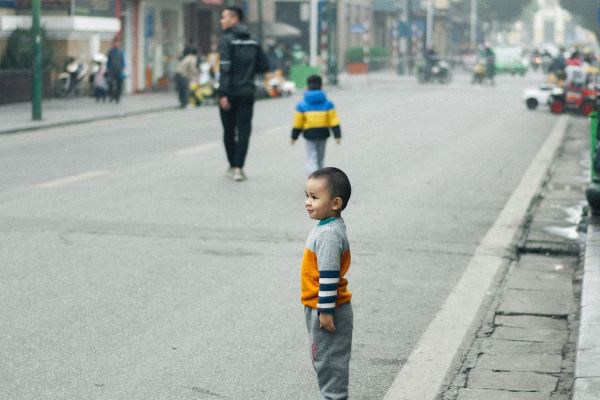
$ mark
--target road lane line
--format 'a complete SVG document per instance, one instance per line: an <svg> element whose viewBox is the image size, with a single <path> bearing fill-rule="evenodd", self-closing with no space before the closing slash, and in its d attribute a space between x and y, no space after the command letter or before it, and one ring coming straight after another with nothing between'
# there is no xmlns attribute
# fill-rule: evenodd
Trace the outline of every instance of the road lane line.
<svg viewBox="0 0 600 400"><path fill-rule="evenodd" d="M65 185L71 183L77 182L90 179L101 176L108 175L110 172L106 170L95 170L97 171L92 171L74 175L38 184L37 187L42 188L51 188Z"/></svg>
<svg viewBox="0 0 600 400"><path fill-rule="evenodd" d="M210 142L212 143L206 143L198 145L188 147L180 149L176 151L176 154L180 156L195 154L214 148L218 146L218 143L214 142Z"/></svg>
<svg viewBox="0 0 600 400"><path fill-rule="evenodd" d="M492 285L496 274L506 261L504 257L513 244L533 198L541 186L557 150L561 144L569 124L569 116L561 116L525 173L494 224L482 239L464 273L422 336L385 396L384 400L434 400L444 384L446 376L466 336L469 332L479 313L479 309Z"/></svg>

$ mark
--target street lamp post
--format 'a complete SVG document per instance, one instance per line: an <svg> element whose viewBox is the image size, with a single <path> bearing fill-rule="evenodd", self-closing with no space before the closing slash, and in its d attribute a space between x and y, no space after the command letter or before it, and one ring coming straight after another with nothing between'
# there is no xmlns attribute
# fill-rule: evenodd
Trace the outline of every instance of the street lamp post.
<svg viewBox="0 0 600 400"><path fill-rule="evenodd" d="M477 45L477 0L471 0L470 15L470 41L471 49L475 49Z"/></svg>
<svg viewBox="0 0 600 400"><path fill-rule="evenodd" d="M259 43L263 44L264 35L263 26L264 19L263 18L263 0L258 0L257 3L257 8L258 26L258 30L257 34L258 34Z"/></svg>
<svg viewBox="0 0 600 400"><path fill-rule="evenodd" d="M337 0L329 0L327 6L327 55L328 55L327 70L328 81L330 85L338 85L338 71L335 42L336 24L336 16Z"/></svg>
<svg viewBox="0 0 600 400"><path fill-rule="evenodd" d="M309 62L311 67L316 67L318 64L318 38L319 34L318 17L318 0L310 0L310 36L309 34L310 42L309 41L310 49L310 53Z"/></svg>
<svg viewBox="0 0 600 400"><path fill-rule="evenodd" d="M432 47L433 41L433 36L434 10L434 0L428 0L427 3L426 29L426 48L428 49Z"/></svg>
<svg viewBox="0 0 600 400"><path fill-rule="evenodd" d="M42 120L42 48L40 22L41 10L41 0L32 0L32 25L33 47L33 64L32 73L33 77L32 82L32 120Z"/></svg>

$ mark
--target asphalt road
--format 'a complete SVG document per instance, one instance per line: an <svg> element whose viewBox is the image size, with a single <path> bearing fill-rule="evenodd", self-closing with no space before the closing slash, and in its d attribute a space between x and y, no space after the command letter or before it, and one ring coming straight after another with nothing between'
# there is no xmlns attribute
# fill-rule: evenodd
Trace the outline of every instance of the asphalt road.
<svg viewBox="0 0 600 400"><path fill-rule="evenodd" d="M296 98L257 102L247 168L248 182L235 183L224 178L226 166L217 109L174 111L0 137L0 399L318 399L318 392L309 357L308 343L299 296L299 266L305 238L312 225L304 210L303 142L291 147L287 141ZM383 80L329 92L342 121L343 144L328 143L326 163L346 170L353 185L353 194L344 216L353 254L348 286L354 292L355 329L351 370L351 398L369 400L383 397L411 351L462 274L483 235L489 230L557 119L546 110L526 111L519 94L534 80L505 77L494 87L473 87L462 78L448 86L420 86L409 80Z"/></svg>

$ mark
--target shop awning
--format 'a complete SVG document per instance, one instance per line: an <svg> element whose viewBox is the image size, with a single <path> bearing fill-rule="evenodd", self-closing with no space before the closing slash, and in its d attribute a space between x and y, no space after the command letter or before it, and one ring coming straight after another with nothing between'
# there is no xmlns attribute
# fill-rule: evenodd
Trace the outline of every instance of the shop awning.
<svg viewBox="0 0 600 400"><path fill-rule="evenodd" d="M263 36L266 38L271 38L275 39L288 38L300 37L301 33L300 29L288 24L280 22L263 22ZM258 23L250 23L249 26L250 30L255 34L259 33L258 32Z"/></svg>
<svg viewBox="0 0 600 400"><path fill-rule="evenodd" d="M400 8L398 3L397 0L374 0L373 3L372 8L374 12L378 12L397 13Z"/></svg>

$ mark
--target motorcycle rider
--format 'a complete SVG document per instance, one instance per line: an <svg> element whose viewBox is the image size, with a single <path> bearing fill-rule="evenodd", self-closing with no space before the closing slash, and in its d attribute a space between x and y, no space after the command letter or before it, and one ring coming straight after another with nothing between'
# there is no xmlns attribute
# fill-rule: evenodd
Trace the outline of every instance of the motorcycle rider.
<svg viewBox="0 0 600 400"><path fill-rule="evenodd" d="M490 45L486 43L485 46L484 50L484 54L486 61L486 67L487 77L490 81L493 86L495 84L494 80L495 72L495 54Z"/></svg>
<svg viewBox="0 0 600 400"><path fill-rule="evenodd" d="M564 56L564 48L561 47L558 53L552 60L548 69L548 74L552 74L556 80L560 81L564 81L566 79L565 70L567 65L566 60Z"/></svg>
<svg viewBox="0 0 600 400"><path fill-rule="evenodd" d="M437 53L434 49L430 47L431 48L427 48L424 54L425 64L425 81L428 82L431 80L432 70L435 65L439 62L439 57Z"/></svg>

